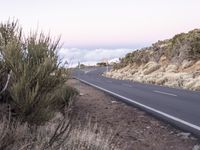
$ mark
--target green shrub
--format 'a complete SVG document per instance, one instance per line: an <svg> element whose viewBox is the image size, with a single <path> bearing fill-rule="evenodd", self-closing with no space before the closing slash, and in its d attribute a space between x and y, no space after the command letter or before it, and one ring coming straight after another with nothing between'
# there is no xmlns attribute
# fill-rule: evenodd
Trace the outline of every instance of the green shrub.
<svg viewBox="0 0 200 150"><path fill-rule="evenodd" d="M191 43L191 50L189 54L190 54L192 58L197 59L199 59L200 57L200 33L199 36L194 37Z"/></svg>
<svg viewBox="0 0 200 150"><path fill-rule="evenodd" d="M70 86L65 84L65 85L57 90L56 91L55 97L56 95L57 99L57 102L56 100L54 104L53 104L55 109L57 109L63 111L64 107L66 106L70 106L70 103L71 105L73 98L74 100L74 97L78 95L78 91L75 88L71 87Z"/></svg>
<svg viewBox="0 0 200 150"><path fill-rule="evenodd" d="M51 37L46 35L42 33L38 34L36 33L32 34L27 38L22 39L22 31L16 22L12 23L8 22L7 24L0 24L0 52L2 57L2 61L5 65L9 72L11 76L11 81L10 85L7 90L11 96L10 103L16 114L23 121L27 121L30 123L39 124L44 122L48 120L53 116L55 107L54 108L55 103L59 103L60 99L63 99L63 94L57 94L58 90L62 90L66 82L68 75L64 75L63 70L60 66L60 62L58 58L57 52L60 39L53 41Z"/></svg>

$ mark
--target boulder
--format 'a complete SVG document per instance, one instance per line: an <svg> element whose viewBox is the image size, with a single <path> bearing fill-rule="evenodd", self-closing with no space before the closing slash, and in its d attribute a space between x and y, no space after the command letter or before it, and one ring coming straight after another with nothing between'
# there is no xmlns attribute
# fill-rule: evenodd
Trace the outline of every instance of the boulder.
<svg viewBox="0 0 200 150"><path fill-rule="evenodd" d="M144 75L147 75L159 69L160 67L160 65L158 63L154 62L150 62L146 64L143 69L144 69L143 72Z"/></svg>
<svg viewBox="0 0 200 150"><path fill-rule="evenodd" d="M182 63L182 68L185 69L191 67L194 63L194 61L192 61L184 60Z"/></svg>
<svg viewBox="0 0 200 150"><path fill-rule="evenodd" d="M168 81L167 77L162 77L157 79L156 79L155 83L158 85L163 85Z"/></svg>
<svg viewBox="0 0 200 150"><path fill-rule="evenodd" d="M178 66L174 64L171 64L167 66L166 71L167 72L177 72L178 70Z"/></svg>

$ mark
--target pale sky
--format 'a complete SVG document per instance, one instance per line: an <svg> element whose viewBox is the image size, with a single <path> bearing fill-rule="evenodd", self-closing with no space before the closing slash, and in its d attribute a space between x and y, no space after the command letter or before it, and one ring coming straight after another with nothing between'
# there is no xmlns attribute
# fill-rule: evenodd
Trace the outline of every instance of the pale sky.
<svg viewBox="0 0 200 150"><path fill-rule="evenodd" d="M6 21L9 17L11 18L19 19L20 24L24 27L25 32L39 28L46 32L50 32L55 36L61 35L61 40L64 45L64 48L70 49L74 48L91 50L103 48L108 49L133 49L148 45L159 40L170 38L174 35L181 32L186 32L195 28L200 28L200 0L0 0L0 21Z"/></svg>

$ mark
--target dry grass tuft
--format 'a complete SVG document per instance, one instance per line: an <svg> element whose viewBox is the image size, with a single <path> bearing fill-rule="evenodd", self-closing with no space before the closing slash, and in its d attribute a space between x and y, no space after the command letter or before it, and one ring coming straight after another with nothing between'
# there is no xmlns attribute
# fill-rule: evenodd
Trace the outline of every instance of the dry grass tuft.
<svg viewBox="0 0 200 150"><path fill-rule="evenodd" d="M63 116L61 113L57 113L57 115L51 121L44 125L40 126L30 126L25 123L22 124L17 121L12 121L4 117L1 118L0 127L0 150L54 150L59 149L59 150L63 149L76 150L114 150L115 146L112 144L114 136L113 131L106 131L101 128L96 125L98 124L92 125L89 121L84 127L80 125L74 125L67 116Z"/></svg>

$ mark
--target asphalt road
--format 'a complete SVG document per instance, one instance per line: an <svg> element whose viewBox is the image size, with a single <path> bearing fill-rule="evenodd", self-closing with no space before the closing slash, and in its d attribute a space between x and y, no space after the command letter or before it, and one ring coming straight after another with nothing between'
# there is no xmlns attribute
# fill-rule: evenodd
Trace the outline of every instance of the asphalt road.
<svg viewBox="0 0 200 150"><path fill-rule="evenodd" d="M179 89L164 87L160 86L129 81L123 80L119 80L103 77L102 74L107 69L104 67L100 67L98 68L94 68L79 70L74 71L74 77L79 80L85 83L97 88L114 96L130 104L138 107L152 114L157 117L170 123L175 126L180 128L183 130L188 131L194 134L200 138L200 92L197 92Z"/></svg>

